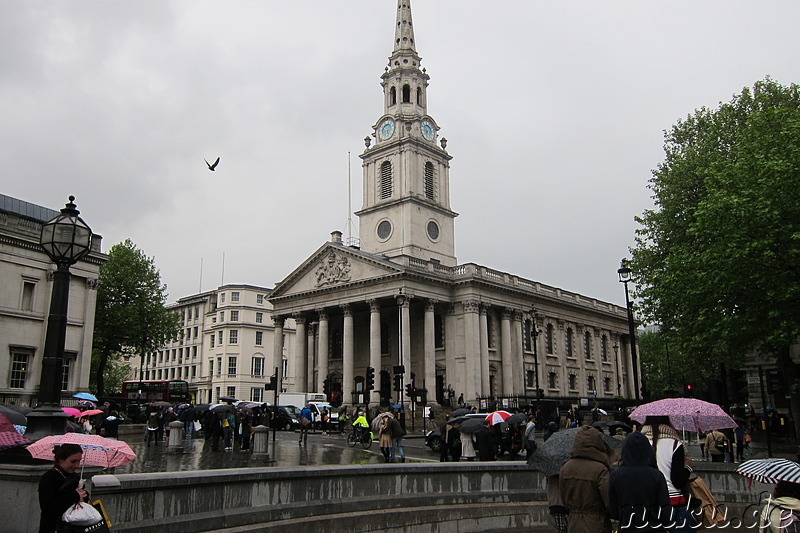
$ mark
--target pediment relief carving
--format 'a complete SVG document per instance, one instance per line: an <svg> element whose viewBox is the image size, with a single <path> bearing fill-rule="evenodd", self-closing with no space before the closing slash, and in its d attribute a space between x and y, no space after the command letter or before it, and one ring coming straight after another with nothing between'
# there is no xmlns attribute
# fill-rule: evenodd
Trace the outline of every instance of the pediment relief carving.
<svg viewBox="0 0 800 533"><path fill-rule="evenodd" d="M315 272L316 280L315 287L319 288L344 282L350 281L351 277L350 273L351 265L348 257L331 250L322 258Z"/></svg>

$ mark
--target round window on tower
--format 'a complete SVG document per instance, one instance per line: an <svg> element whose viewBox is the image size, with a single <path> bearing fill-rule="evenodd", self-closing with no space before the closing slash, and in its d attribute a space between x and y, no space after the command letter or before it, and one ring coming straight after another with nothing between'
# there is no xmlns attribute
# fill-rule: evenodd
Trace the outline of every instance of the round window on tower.
<svg viewBox="0 0 800 533"><path fill-rule="evenodd" d="M391 235L392 231L392 224L387 220L383 220L378 224L377 229L377 235L380 240L384 241L388 239Z"/></svg>
<svg viewBox="0 0 800 533"><path fill-rule="evenodd" d="M432 241L437 241L440 234L440 230L438 224L432 220L427 223L427 233L429 237Z"/></svg>

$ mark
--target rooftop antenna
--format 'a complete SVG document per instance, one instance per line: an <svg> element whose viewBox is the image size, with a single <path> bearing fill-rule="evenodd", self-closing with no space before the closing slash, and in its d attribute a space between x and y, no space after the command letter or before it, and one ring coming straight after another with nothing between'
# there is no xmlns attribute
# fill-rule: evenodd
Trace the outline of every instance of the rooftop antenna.
<svg viewBox="0 0 800 533"><path fill-rule="evenodd" d="M203 257L201 257L200 264L200 269L199 284L199 288L198 292L202 294L202 287L203 267Z"/></svg>
<svg viewBox="0 0 800 533"><path fill-rule="evenodd" d="M225 263L225 253L223 250L222 259L222 265L221 282L221 286L224 285L224 281Z"/></svg>
<svg viewBox="0 0 800 533"><path fill-rule="evenodd" d="M349 246L357 246L358 244L352 235L354 226L352 220L352 199L351 176L351 152L348 150L348 215L346 224L347 236L346 244Z"/></svg>

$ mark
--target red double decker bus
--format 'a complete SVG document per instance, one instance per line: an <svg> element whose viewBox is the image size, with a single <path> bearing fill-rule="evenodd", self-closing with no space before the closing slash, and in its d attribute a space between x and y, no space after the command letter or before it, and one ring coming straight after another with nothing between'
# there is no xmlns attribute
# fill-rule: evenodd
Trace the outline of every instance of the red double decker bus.
<svg viewBox="0 0 800 533"><path fill-rule="evenodd" d="M162 401L172 403L182 403L189 402L191 398L189 392L188 382L184 380L131 380L122 382L122 400L130 402L136 402L147 403L155 401Z"/></svg>

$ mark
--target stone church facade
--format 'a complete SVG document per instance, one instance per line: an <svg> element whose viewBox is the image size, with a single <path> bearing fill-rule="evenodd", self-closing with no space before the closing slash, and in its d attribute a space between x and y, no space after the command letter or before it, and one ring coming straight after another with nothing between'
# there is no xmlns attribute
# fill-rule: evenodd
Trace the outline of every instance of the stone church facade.
<svg viewBox="0 0 800 533"><path fill-rule="evenodd" d="M402 393L394 390L394 373L403 367L402 382L427 391L427 401L440 403L462 393L466 402L476 404L482 399L504 399L512 407L536 398L635 398L626 309L473 263L458 264L455 253L455 213L450 206L450 155L439 125L427 111L428 75L415 48L410 0L398 0L394 47L382 77L384 108L363 151L363 204L359 216L360 245L345 245L338 231L269 294L276 329L291 317L297 327L294 346L283 387L295 391L322 391L328 382L332 395L347 404L368 402L385 404L397 401ZM375 390L365 394L366 367L375 368Z"/></svg>

